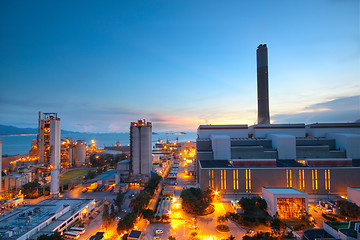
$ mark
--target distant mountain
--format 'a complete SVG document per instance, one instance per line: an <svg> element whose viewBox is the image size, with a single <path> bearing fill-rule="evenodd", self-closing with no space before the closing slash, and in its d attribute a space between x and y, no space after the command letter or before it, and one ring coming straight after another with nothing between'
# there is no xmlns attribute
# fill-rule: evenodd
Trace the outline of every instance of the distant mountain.
<svg viewBox="0 0 360 240"><path fill-rule="evenodd" d="M1 125L0 123L0 135L10 135L27 134L36 134L38 133L38 129L36 128L20 128L12 126L5 125ZM77 132L63 130L61 130L62 135L63 134L74 133L79 133Z"/></svg>

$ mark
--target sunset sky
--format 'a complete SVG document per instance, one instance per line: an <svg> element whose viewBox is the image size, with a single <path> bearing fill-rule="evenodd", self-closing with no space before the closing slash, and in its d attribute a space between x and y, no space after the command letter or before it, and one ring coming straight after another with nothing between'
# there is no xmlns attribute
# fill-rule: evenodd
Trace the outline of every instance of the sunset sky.
<svg viewBox="0 0 360 240"><path fill-rule="evenodd" d="M241 1L139 0L135 1L0 1L0 124L22 127L37 127L38 112L58 112L63 129L75 131L102 132L127 132L131 121L142 119L152 121L154 131L195 131L199 124L254 124L257 118L256 87L256 49L259 44L267 44L269 57L269 77L270 115L273 123L353 122L360 119L360 45L359 0L297 1Z"/></svg>

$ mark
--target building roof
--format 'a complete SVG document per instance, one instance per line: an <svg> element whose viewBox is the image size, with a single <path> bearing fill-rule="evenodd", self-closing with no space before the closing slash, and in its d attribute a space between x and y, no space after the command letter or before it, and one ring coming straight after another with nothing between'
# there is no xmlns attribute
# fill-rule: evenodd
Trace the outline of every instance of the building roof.
<svg viewBox="0 0 360 240"><path fill-rule="evenodd" d="M199 161L202 168L233 168L232 164L227 160L201 160Z"/></svg>
<svg viewBox="0 0 360 240"><path fill-rule="evenodd" d="M237 129L248 129L248 125L246 124L242 124L244 125L201 125L197 128L200 130L209 130L218 129L222 129L226 130L226 129L230 130Z"/></svg>
<svg viewBox="0 0 360 240"><path fill-rule="evenodd" d="M22 236L33 229L37 228L41 224L56 215L60 213L54 220L50 222L50 224L40 230L37 234L45 234L50 233L56 228L73 215L80 210L93 201L92 199L47 199L37 204L31 205L24 205L17 208L7 213L0 216L0 226L7 228L9 231L13 231L16 227L17 231L14 232L12 237L7 239L16 239ZM19 226L23 226L21 228L17 229ZM59 212L63 210L63 214Z"/></svg>
<svg viewBox="0 0 360 240"><path fill-rule="evenodd" d="M322 228L320 229L306 229L303 231L303 235L305 239L309 240L322 239L334 239L334 237L328 233Z"/></svg>
<svg viewBox="0 0 360 240"><path fill-rule="evenodd" d="M307 193L301 191L294 188L280 187L263 187L263 189L265 189L274 194L302 194L300 195L306 194L307 196Z"/></svg>
<svg viewBox="0 0 360 240"><path fill-rule="evenodd" d="M358 128L360 127L360 123L315 123L313 124L308 124L307 127L314 128Z"/></svg>
<svg viewBox="0 0 360 240"><path fill-rule="evenodd" d="M128 236L128 238L130 238L139 239L141 235L142 231L134 230L132 230Z"/></svg>
<svg viewBox="0 0 360 240"><path fill-rule="evenodd" d="M300 128L305 129L305 124L260 124L251 126L252 127L255 129L275 129L292 128Z"/></svg>
<svg viewBox="0 0 360 240"><path fill-rule="evenodd" d="M95 181L104 180L115 178L115 173L116 175L117 170L109 170L100 175L94 178Z"/></svg>

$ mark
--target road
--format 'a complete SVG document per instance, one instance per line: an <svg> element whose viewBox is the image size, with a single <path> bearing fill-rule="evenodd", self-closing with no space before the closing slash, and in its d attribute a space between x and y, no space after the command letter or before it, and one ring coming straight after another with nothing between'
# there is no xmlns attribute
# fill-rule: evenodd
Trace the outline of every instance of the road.
<svg viewBox="0 0 360 240"><path fill-rule="evenodd" d="M151 240L155 234L155 229L163 229L163 234L159 235L163 240L168 239L169 235L179 239L184 240L192 238L191 233L195 232L194 227L194 216L184 212L181 208L181 203L180 194L184 187L188 185L197 185L194 176L189 176L184 173L184 162L179 163L179 169L177 177L177 185L175 190L174 199L171 216L171 223L154 223L147 225L145 229L143 229L143 240ZM197 232L200 239L211 236L214 239L225 239L231 235L236 236L239 240L247 231L247 229L241 227L230 221L226 223L230 227L230 232L226 233L219 233L216 229L218 216L224 215L226 211L222 203L215 203L215 212L209 215L197 217Z"/></svg>

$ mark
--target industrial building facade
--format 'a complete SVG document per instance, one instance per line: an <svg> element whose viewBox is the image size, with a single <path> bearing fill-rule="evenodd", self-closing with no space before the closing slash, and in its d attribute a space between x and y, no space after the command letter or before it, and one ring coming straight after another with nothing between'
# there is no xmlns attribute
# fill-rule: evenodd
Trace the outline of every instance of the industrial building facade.
<svg viewBox="0 0 360 240"><path fill-rule="evenodd" d="M292 125L286 124L251 125L248 129L247 125L202 125L198 128L197 151L197 180L200 187L203 191L209 187L221 193L223 197L233 198L237 199L242 196L252 194L261 195L262 187L292 187L309 194L309 198L314 198L333 195L346 195L347 186L360 186L360 148L355 146L360 146L360 124L317 124L313 125L297 124Z"/></svg>

